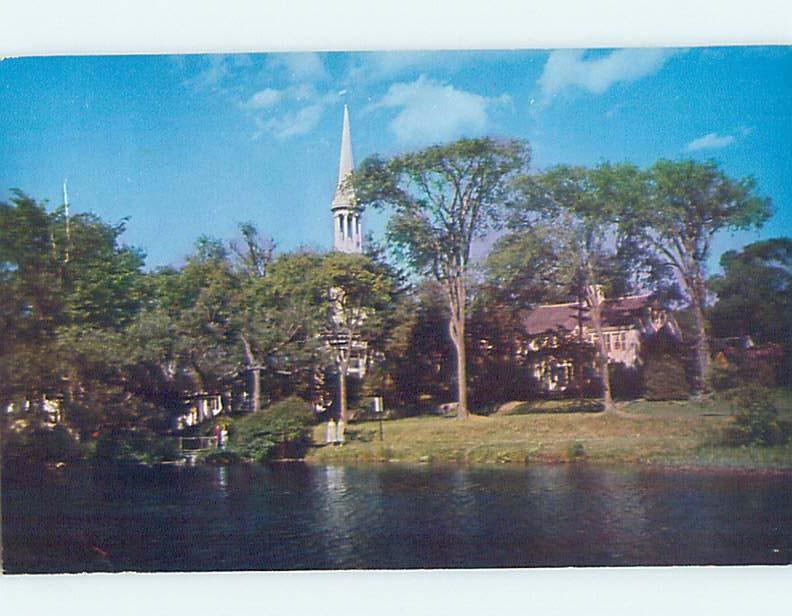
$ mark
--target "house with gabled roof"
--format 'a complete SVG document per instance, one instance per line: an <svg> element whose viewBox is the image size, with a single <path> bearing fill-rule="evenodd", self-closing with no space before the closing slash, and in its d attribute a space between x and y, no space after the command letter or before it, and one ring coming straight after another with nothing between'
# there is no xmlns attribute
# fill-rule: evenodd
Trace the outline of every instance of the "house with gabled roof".
<svg viewBox="0 0 792 616"><path fill-rule="evenodd" d="M558 304L541 305L520 314L520 322L529 342L524 351L541 392L549 394L562 393L596 377L591 351L597 341L589 316L589 306L584 302L569 302ZM663 330L678 338L679 329L672 315L662 308L654 295L644 294L603 300L602 327L609 364L619 364L629 369L639 369L641 362L641 348L646 339ZM578 379L577 369L582 370L582 379ZM588 346L589 353L582 352Z"/></svg>

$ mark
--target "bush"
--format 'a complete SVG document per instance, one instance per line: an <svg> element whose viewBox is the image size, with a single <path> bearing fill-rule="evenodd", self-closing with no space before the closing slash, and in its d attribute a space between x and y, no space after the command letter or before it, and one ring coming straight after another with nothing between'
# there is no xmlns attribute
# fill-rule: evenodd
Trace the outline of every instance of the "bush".
<svg viewBox="0 0 792 616"><path fill-rule="evenodd" d="M769 388L775 387L777 383L775 369L770 362L759 360L745 361L741 364L729 364L721 367L716 364L712 372L711 380L713 388L717 391L723 391L756 385Z"/></svg>
<svg viewBox="0 0 792 616"><path fill-rule="evenodd" d="M221 466L233 464L240 462L240 455L234 451L228 450L214 450L204 454L199 454L198 459L201 462L208 465Z"/></svg>
<svg viewBox="0 0 792 616"><path fill-rule="evenodd" d="M575 442L569 446L567 452L567 456L569 460L573 461L586 456L586 452L583 443L579 442Z"/></svg>
<svg viewBox="0 0 792 616"><path fill-rule="evenodd" d="M30 428L17 432L9 432L3 444L3 456L8 460L16 460L22 462L56 462L72 460L79 458L80 452L79 443L72 433L64 425L56 425L50 428L45 426Z"/></svg>
<svg viewBox="0 0 792 616"><path fill-rule="evenodd" d="M175 440L171 438L159 436L147 430L117 429L112 429L100 433L96 441L92 457L95 462L152 464L157 462L177 460L180 456Z"/></svg>
<svg viewBox="0 0 792 616"><path fill-rule="evenodd" d="M687 376L686 363L687 350L679 340L663 331L649 337L643 344L642 353L644 362L643 369L644 397L648 400L685 400L689 398L690 390Z"/></svg>
<svg viewBox="0 0 792 616"><path fill-rule="evenodd" d="M631 400L641 397L643 390L643 380L641 370L634 367L629 367L622 363L612 363L608 365L612 397L618 400Z"/></svg>
<svg viewBox="0 0 792 616"><path fill-rule="evenodd" d="M734 445L745 445L756 444L762 446L778 445L787 443L792 435L792 424L778 419L778 410L773 403L768 390L757 386L748 386L739 390L734 397L740 409L734 416L733 425L727 430L726 437L727 443Z"/></svg>
<svg viewBox="0 0 792 616"><path fill-rule="evenodd" d="M235 422L232 426L230 444L230 449L243 458L261 462L265 462L278 457L283 458L289 457L296 458L303 457L311 443L310 426L315 423L315 417L308 403L296 396L281 401L259 412L251 414Z"/></svg>
<svg viewBox="0 0 792 616"><path fill-rule="evenodd" d="M600 400L586 399L569 399L565 400L545 401L536 403L528 402L519 405L512 410L510 414L515 415L519 415L549 413L559 414L568 413L596 413L604 411L604 405Z"/></svg>
<svg viewBox="0 0 792 616"><path fill-rule="evenodd" d="M668 355L654 356L644 365L644 395L647 400L659 401L664 400L685 400L689 398L689 391L684 363L678 358Z"/></svg>

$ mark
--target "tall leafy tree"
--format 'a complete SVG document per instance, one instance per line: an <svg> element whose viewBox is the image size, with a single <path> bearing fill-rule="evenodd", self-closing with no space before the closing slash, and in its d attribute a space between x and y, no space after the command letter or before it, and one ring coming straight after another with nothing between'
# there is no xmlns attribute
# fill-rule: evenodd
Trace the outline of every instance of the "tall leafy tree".
<svg viewBox="0 0 792 616"><path fill-rule="evenodd" d="M320 265L312 274L312 285L325 291L323 330L324 336L331 347L338 377L338 396L340 419L348 421L347 380L351 361L355 353L364 353L360 360L365 361L372 356L382 352L398 299L399 281L397 273L386 264L363 255L332 252L323 257Z"/></svg>
<svg viewBox="0 0 792 616"><path fill-rule="evenodd" d="M557 291L565 292L571 299L585 303L586 319L594 333L593 339L598 370L603 389L603 397L606 410L613 410L613 405L603 322L606 296L621 296L629 289L635 262L632 243L619 232L617 212L604 194L602 180L598 170L560 165L535 176L527 176L520 182L523 199L515 210L510 225L515 235L514 243L521 237L523 245L530 249L528 256L533 260L526 269L537 268L537 273L549 268L551 280ZM538 249L548 250L546 239L551 236L552 258ZM579 379L582 374L582 365L577 370ZM538 236L540 228L545 232Z"/></svg>
<svg viewBox="0 0 792 616"><path fill-rule="evenodd" d="M792 375L789 370L792 356L792 239L784 237L755 242L738 251L728 251L721 256L720 262L723 272L710 278L708 282L709 287L718 297L708 314L713 336L726 337L748 334L758 343L778 343L784 346L786 361L782 376L788 381Z"/></svg>
<svg viewBox="0 0 792 616"><path fill-rule="evenodd" d="M454 353L451 342L447 334L448 308L444 292L436 281L428 279L416 285L409 294L405 294L395 308L394 325L389 331L384 352L385 392L389 403L416 411L420 410L421 405L428 401L434 404L448 402L454 393L449 385L453 377Z"/></svg>
<svg viewBox="0 0 792 616"><path fill-rule="evenodd" d="M245 368L251 376L252 410L260 410L262 396L262 375L272 377L277 374L288 377L293 386L308 386L300 381L310 380L315 360L320 351L318 338L321 313L318 307L325 296L322 289L313 284L310 274L321 264L320 254L304 251L282 255L272 260L266 267L264 275L249 272L243 277L238 314L240 339L244 354Z"/></svg>
<svg viewBox="0 0 792 616"><path fill-rule="evenodd" d="M689 301L693 319L693 334L690 343L693 353L692 383L695 394L705 390L710 363L705 316L707 300L706 263L711 253L712 240L718 232L760 227L772 214L771 200L756 194L756 181L752 178L733 179L727 176L714 161L701 162L689 160L660 160L643 172L632 165L600 165L599 171L604 193L620 210L619 216L625 232L668 266L675 274Z"/></svg>
<svg viewBox="0 0 792 616"><path fill-rule="evenodd" d="M3 343L0 352L0 368L2 397L7 401L19 395L31 401L39 399L57 380L56 329L62 322L63 308L60 292L60 263L58 247L53 238L52 220L44 206L20 191L14 191L10 201L0 203L0 308L2 312L0 327Z"/></svg>
<svg viewBox="0 0 792 616"><path fill-rule="evenodd" d="M142 270L144 259L141 251L121 244L125 224L110 225L92 214L80 214L67 218L63 207L47 212L45 206L16 191L9 203L0 204L0 284L2 288L2 334L4 345L0 358L4 373L2 397L8 399L21 397L36 404L44 395L63 397L66 422L83 431L103 420L93 412L84 414L85 400L92 399L99 410L108 399L124 400L127 379L122 370L125 355L122 331L134 318L143 301Z"/></svg>
<svg viewBox="0 0 792 616"><path fill-rule="evenodd" d="M418 274L433 276L443 287L449 307L449 332L456 354L458 418L468 417L465 341L466 310L468 303L468 280L472 242L499 226L504 205L512 199L512 179L527 169L530 156L528 145L524 141L513 140L501 141L490 138L466 139L385 160L375 157L364 162L352 178L358 203L364 206L386 207L393 211L387 229L388 240L402 259Z"/></svg>

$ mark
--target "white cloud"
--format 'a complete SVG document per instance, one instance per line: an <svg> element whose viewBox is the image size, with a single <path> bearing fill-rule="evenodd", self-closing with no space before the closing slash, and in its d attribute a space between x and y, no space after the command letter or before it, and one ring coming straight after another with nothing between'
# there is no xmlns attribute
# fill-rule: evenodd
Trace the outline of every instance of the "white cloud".
<svg viewBox="0 0 792 616"><path fill-rule="evenodd" d="M290 111L277 116L265 118L256 118L256 123L260 130L253 137L258 138L264 131L271 133L278 139L283 139L306 134L316 128L322 118L324 106L320 104L313 104L294 111Z"/></svg>
<svg viewBox="0 0 792 616"><path fill-rule="evenodd" d="M206 66L193 77L183 82L189 86L198 89L205 89L214 90L219 88L222 82L230 76L232 70L230 56L224 55L212 55L207 57Z"/></svg>
<svg viewBox="0 0 792 616"><path fill-rule="evenodd" d="M267 88L252 95L243 106L252 109L259 109L271 107L277 104L283 97L283 91L270 88Z"/></svg>
<svg viewBox="0 0 792 616"><path fill-rule="evenodd" d="M409 51L363 52L352 54L344 78L350 89L362 83L378 82L400 78L405 79L420 73L435 73L439 71L446 75L460 70L467 66L473 66L482 71L488 63L496 63L502 67L505 63L518 61L524 67L525 62L533 62L533 57L526 58L524 53L517 54L507 51L492 51L457 50L453 51Z"/></svg>
<svg viewBox="0 0 792 616"><path fill-rule="evenodd" d="M727 147L735 141L735 137L732 135L720 135L717 133L713 132L693 140L687 144L686 149L689 151L696 151L706 149L717 149Z"/></svg>
<svg viewBox="0 0 792 616"><path fill-rule="evenodd" d="M594 94L602 94L613 85L619 82L633 81L658 72L675 50L657 49L622 49L614 51L603 57L586 59L584 50L559 50L551 52L538 82L542 92L544 104L548 104L552 97L557 95L569 88L580 88Z"/></svg>
<svg viewBox="0 0 792 616"><path fill-rule="evenodd" d="M252 111L257 130L252 139L260 138L264 133L268 133L281 140L309 133L318 125L327 106L339 103L340 94L332 91L319 92L310 84L297 84L282 90L266 89L254 94L242 107Z"/></svg>
<svg viewBox="0 0 792 616"><path fill-rule="evenodd" d="M443 57L439 52L405 51L396 51L394 52L368 52L360 55L356 62L349 69L347 79L352 83L380 81L394 78L410 70L426 70L437 67L442 64Z"/></svg>
<svg viewBox="0 0 792 616"><path fill-rule="evenodd" d="M252 65L252 60L248 54L214 54L206 56L198 56L194 59L203 67L192 77L186 80L184 84L199 90L203 89L223 92L228 81L232 81L237 76L239 71L243 71ZM184 56L172 56L176 65L183 71L190 61Z"/></svg>
<svg viewBox="0 0 792 616"><path fill-rule="evenodd" d="M290 81L295 82L318 81L326 79L328 75L321 58L319 54L314 52L305 52L301 53L290 53L276 54L271 56L267 64L269 69L283 69L286 73Z"/></svg>
<svg viewBox="0 0 792 616"><path fill-rule="evenodd" d="M486 131L488 124L488 107L494 104L510 102L509 96L489 98L470 92L456 89L452 85L435 81L423 75L412 83L397 83L390 86L383 98L369 107L369 109L390 108L399 110L388 126L390 130L401 144L413 145L443 142L464 135L476 135Z"/></svg>

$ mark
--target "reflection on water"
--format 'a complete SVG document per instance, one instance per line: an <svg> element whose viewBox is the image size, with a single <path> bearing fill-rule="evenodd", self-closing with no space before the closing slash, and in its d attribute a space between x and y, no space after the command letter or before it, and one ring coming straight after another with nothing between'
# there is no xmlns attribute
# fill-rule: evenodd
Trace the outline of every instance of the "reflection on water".
<svg viewBox="0 0 792 616"><path fill-rule="evenodd" d="M286 465L272 468L250 466L210 468L122 469L65 468L61 470L9 469L4 474L2 511L5 567L7 572L231 570L366 568L488 567L786 563L792 562L792 474L747 474L607 469L576 465L500 469L379 466L363 467Z"/></svg>

